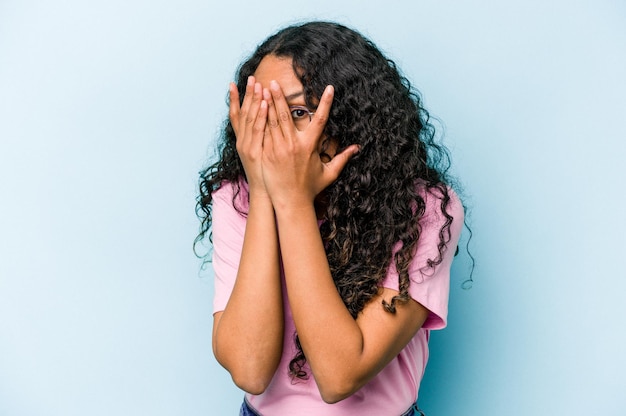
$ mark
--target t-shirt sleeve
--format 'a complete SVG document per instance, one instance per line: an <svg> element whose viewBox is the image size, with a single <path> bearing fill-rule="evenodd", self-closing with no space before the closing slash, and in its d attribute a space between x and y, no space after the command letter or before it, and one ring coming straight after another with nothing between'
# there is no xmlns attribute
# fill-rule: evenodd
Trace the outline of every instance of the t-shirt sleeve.
<svg viewBox="0 0 626 416"><path fill-rule="evenodd" d="M213 314L224 310L232 292L235 282L239 265L246 223L246 219L233 206L234 185L226 183L213 193L212 212L212 237L213 247L212 264L214 272L214 287L215 291L213 303ZM243 199L241 193L237 198Z"/></svg>
<svg viewBox="0 0 626 416"><path fill-rule="evenodd" d="M457 195L449 188L450 201L446 211L453 217L450 227L450 240L447 242L441 263L432 267L428 265L429 260L434 260L438 258L439 233L446 220L441 210L441 198L435 194L426 192L423 194L426 204L425 214L420 220L421 232L415 255L409 267L409 276L411 280L408 290L410 296L429 310L429 314L423 326L426 329L441 329L446 326L447 320L451 265L457 246L464 220L464 213L462 205ZM383 287L398 290L398 273L392 261L387 275L383 283Z"/></svg>

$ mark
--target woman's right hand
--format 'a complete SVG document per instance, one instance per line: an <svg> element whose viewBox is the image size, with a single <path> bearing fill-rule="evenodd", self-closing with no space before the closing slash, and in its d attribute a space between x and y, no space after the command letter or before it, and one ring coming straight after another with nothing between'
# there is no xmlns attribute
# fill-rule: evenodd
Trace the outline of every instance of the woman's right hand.
<svg viewBox="0 0 626 416"><path fill-rule="evenodd" d="M267 123L268 106L267 102L263 100L261 83L256 82L255 77L249 76L247 83L244 99L240 107L239 93L236 85L231 82L229 91L230 97L229 117L236 136L236 148L243 165L246 175L250 194L258 195L260 193L267 195L263 178L261 161L262 157L263 141Z"/></svg>

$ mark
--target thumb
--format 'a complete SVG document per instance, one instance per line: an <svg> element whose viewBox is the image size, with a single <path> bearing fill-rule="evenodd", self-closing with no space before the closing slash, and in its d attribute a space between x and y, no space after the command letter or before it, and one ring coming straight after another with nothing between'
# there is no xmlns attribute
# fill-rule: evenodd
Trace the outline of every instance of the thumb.
<svg viewBox="0 0 626 416"><path fill-rule="evenodd" d="M359 152L361 146L353 144L344 149L339 153L338 153L326 164L327 170L332 177L332 182L337 178L348 162L355 154Z"/></svg>

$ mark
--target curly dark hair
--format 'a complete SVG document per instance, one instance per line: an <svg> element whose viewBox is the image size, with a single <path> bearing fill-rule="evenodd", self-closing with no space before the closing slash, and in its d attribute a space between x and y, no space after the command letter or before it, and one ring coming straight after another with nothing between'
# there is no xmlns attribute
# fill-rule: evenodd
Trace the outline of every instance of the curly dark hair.
<svg viewBox="0 0 626 416"><path fill-rule="evenodd" d="M351 144L360 144L360 150L345 167L336 181L325 190L326 214L320 230L334 282L348 310L354 318L377 293L386 275L392 257L399 275L399 294L389 302L381 302L388 312L395 313L397 303L409 301L409 265L415 253L421 230L419 220L425 213L424 191L434 193L441 201L440 208L446 220L439 232L438 256L428 261L430 268L440 264L451 236L450 228L453 218L448 212L450 179L447 174L450 164L449 151L435 140L435 131L419 94L399 71L394 62L386 58L372 42L357 32L340 24L325 22L310 22L285 28L265 40L238 70L237 84L240 98L244 97L247 78L254 73L263 58L268 55L292 59L294 71L304 87L307 107L315 108L326 86L333 85L336 93L324 134L337 140L339 150ZM245 180L245 173L236 149L236 138L230 122L226 121L221 144L219 160L201 172L197 212L202 221L196 243L210 234L212 193L226 182L234 183L239 194L241 179ZM306 379L307 374L303 367L306 360L296 334L297 355L290 362L289 369L292 376ZM233 205L242 215L246 213L233 200Z"/></svg>

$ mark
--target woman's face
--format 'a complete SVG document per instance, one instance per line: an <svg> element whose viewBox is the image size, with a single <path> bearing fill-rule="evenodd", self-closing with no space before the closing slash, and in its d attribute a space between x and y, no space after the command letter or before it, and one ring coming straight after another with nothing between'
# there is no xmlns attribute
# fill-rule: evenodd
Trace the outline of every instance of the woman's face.
<svg viewBox="0 0 626 416"><path fill-rule="evenodd" d="M287 103L291 107L295 106L308 108L312 113L314 110L307 107L303 86L293 70L292 59L287 57L278 57L274 55L267 55L261 61L254 74L257 82L261 83L262 86L269 89L270 81L275 80L281 87ZM337 152L337 143L333 140L321 140L318 151L323 162L328 163Z"/></svg>

